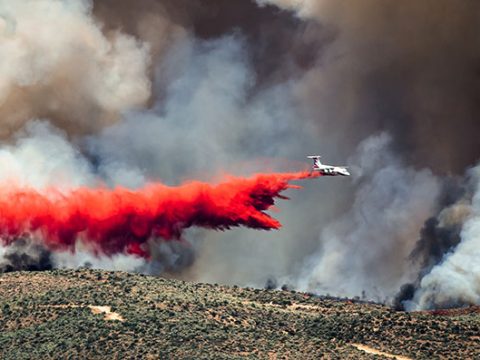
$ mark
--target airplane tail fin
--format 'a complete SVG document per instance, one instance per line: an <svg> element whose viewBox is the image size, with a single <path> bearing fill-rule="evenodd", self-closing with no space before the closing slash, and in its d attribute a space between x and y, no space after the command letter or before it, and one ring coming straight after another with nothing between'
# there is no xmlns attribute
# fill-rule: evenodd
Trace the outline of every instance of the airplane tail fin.
<svg viewBox="0 0 480 360"><path fill-rule="evenodd" d="M321 160L321 156L319 155L311 155L307 156L307 158L312 159L315 166L317 166L317 167L322 164L320 158Z"/></svg>

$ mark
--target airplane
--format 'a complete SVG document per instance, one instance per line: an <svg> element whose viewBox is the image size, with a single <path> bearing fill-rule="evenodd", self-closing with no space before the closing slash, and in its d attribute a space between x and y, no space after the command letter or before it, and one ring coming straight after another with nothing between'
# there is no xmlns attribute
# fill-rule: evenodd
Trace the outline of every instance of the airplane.
<svg viewBox="0 0 480 360"><path fill-rule="evenodd" d="M322 175L327 176L349 176L351 175L347 169L347 167L339 166L328 165L322 164L320 160L321 156L315 155L307 156L307 158L309 158L313 160L312 172L313 171L319 171Z"/></svg>

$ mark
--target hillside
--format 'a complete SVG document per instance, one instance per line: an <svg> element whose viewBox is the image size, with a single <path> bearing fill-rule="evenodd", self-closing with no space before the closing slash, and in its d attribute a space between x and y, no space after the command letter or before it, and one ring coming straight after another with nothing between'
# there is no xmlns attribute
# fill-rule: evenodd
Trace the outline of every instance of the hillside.
<svg viewBox="0 0 480 360"><path fill-rule="evenodd" d="M480 354L480 316L475 308L457 311L410 313L396 312L384 306L322 298L296 292L263 290L189 283L133 274L92 270L58 271L44 272L20 272L0 275L0 359L73 358L188 358L192 359L209 358L313 359L320 358L374 358L373 351L383 352L384 359L397 354L399 359L468 358Z"/></svg>

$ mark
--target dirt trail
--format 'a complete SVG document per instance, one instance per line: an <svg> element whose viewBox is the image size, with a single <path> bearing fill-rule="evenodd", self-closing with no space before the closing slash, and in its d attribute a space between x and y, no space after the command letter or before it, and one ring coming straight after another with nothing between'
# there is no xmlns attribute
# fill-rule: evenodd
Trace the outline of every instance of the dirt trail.
<svg viewBox="0 0 480 360"><path fill-rule="evenodd" d="M404 356L387 353L380 351L368 346L361 344L352 344L352 346L353 346L359 350L363 351L369 354L383 356L399 360L411 360L413 359Z"/></svg>
<svg viewBox="0 0 480 360"><path fill-rule="evenodd" d="M111 307L109 306L100 306L88 305L85 307L87 307L91 310L93 314L105 314L104 320L111 321L119 321L124 322L125 320L120 314L111 311ZM58 308L77 308L85 306L83 305L79 305L69 304L63 305L44 305L45 307Z"/></svg>
<svg viewBox="0 0 480 360"><path fill-rule="evenodd" d="M115 312L111 312L111 307L109 306L97 306L89 305L88 307L90 308L93 314L99 314L104 313L105 315L104 319L110 321L121 321L121 322L125 321L123 317L119 314Z"/></svg>

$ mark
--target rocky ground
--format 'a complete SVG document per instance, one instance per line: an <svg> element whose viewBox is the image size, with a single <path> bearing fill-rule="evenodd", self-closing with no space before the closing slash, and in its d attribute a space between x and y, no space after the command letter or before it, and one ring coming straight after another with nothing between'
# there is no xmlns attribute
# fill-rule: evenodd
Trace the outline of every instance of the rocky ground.
<svg viewBox="0 0 480 360"><path fill-rule="evenodd" d="M190 283L132 274L91 270L72 271L20 272L0 275L0 359L75 358L201 359L205 358L226 359L244 358L261 359L330 359L395 358L399 359L480 358L480 316L478 308L447 311L408 313L396 311L381 305L314 297L308 294L285 291L263 290Z"/></svg>

